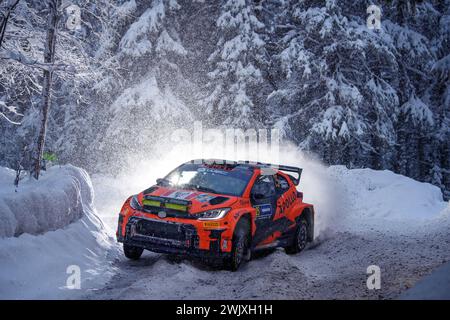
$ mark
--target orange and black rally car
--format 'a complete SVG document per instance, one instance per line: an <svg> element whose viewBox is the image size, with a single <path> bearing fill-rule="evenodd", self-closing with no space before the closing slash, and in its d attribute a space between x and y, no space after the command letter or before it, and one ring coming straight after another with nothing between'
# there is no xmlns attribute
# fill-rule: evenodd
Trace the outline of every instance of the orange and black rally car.
<svg viewBox="0 0 450 320"><path fill-rule="evenodd" d="M164 178L157 180L157 184L139 194L128 198L120 211L117 234L118 241L123 243L124 255L131 259L139 259L144 249L156 252L194 256L208 259L219 260L228 269L237 270L243 261L249 260L253 251L274 247L284 247L287 253L298 253L314 238L314 210L312 205L302 201L303 194L296 189L303 169L294 167L242 161L236 162L224 160L200 160L188 161L171 172Z"/></svg>

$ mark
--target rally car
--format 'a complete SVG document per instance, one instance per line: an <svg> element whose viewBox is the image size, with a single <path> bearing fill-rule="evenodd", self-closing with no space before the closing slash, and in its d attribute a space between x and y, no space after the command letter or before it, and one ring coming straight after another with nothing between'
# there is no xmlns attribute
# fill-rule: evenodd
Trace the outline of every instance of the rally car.
<svg viewBox="0 0 450 320"><path fill-rule="evenodd" d="M242 263L250 259L253 251L276 247L284 247L288 254L300 253L314 237L314 210L313 205L303 202L303 194L296 189L303 169L294 167L244 161L210 160L199 159L187 162L176 168L165 177L157 180L157 184L127 199L120 212L118 221L117 240L122 243L125 256L130 259L139 259L145 249L155 252L198 257L220 262L225 268L236 271Z"/></svg>

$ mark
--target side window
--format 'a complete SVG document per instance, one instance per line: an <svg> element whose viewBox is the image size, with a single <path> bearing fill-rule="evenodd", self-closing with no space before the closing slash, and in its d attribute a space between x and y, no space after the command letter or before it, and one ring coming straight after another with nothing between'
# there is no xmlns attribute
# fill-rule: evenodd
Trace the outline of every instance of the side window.
<svg viewBox="0 0 450 320"><path fill-rule="evenodd" d="M255 183L253 187L251 192L252 196L259 195L257 196L261 199L268 198L275 195L276 191L275 192L275 187L273 177L271 176L263 175L265 176L260 176Z"/></svg>
<svg viewBox="0 0 450 320"><path fill-rule="evenodd" d="M276 192L279 196L280 195L286 192L290 187L288 180L282 176L278 174L274 176L275 180Z"/></svg>

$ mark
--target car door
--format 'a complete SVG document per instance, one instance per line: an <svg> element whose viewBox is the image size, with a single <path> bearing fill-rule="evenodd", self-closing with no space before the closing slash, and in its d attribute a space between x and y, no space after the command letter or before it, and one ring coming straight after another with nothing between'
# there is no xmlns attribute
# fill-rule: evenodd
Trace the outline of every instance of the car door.
<svg viewBox="0 0 450 320"><path fill-rule="evenodd" d="M256 226L253 244L256 245L263 240L272 234L272 224L276 209L276 193L274 180L271 175L262 175L257 178L251 190L251 204L256 210L256 218L255 222Z"/></svg>

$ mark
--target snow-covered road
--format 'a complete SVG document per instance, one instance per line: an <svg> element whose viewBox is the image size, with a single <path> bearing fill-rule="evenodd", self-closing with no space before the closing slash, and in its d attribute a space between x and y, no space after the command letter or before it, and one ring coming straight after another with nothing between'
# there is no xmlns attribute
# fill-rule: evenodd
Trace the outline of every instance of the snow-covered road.
<svg viewBox="0 0 450 320"><path fill-rule="evenodd" d="M376 231L362 235L346 232L340 232L297 256L288 256L281 249L252 261L236 273L212 269L198 263L184 260L178 261L167 256L151 253L145 254L141 260L131 262L122 257L115 263L119 270L106 287L92 291L86 298L95 299L314 299L343 299L364 298L375 299L396 298L401 292L410 287L423 276L444 262L450 260L450 239L443 233L431 238L425 234L409 235L389 235ZM368 290L366 284L366 267L373 264L379 265L381 269L382 283L380 290Z"/></svg>
<svg viewBox="0 0 450 320"><path fill-rule="evenodd" d="M319 236L307 250L295 256L286 255L283 250L279 249L256 258L235 273L216 269L194 261L148 252L138 261L130 261L120 255L115 262L116 272L107 285L90 291L85 297L89 299L312 299L351 299L355 298L372 299L395 298L421 278L443 263L450 260L450 229L448 204L440 200L437 188L386 171L360 170L350 170L340 167L327 169L327 175L339 183L341 194L346 196L340 199L341 207L335 206L335 216L320 217L321 211L317 211L320 231ZM97 206L102 217L114 229L120 204L124 199L117 198L117 205L105 200L111 193L120 194L103 178L94 180L99 198ZM371 264L381 267L381 290L369 290L366 285L367 269ZM316 198L319 209L328 210L332 206L323 204Z"/></svg>

